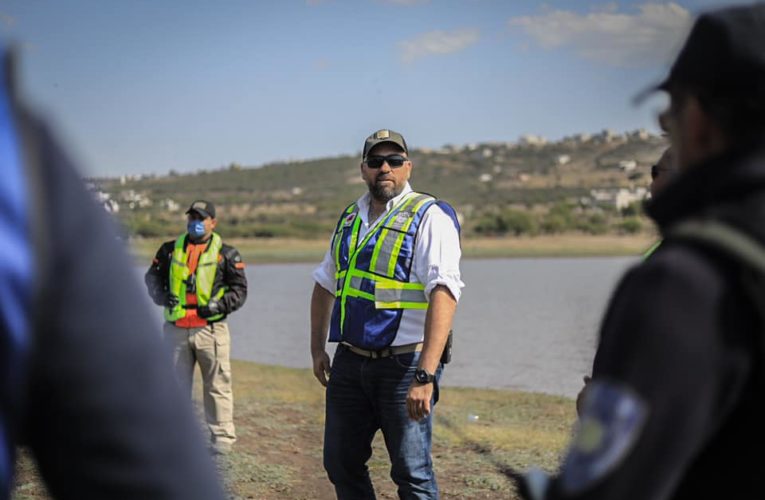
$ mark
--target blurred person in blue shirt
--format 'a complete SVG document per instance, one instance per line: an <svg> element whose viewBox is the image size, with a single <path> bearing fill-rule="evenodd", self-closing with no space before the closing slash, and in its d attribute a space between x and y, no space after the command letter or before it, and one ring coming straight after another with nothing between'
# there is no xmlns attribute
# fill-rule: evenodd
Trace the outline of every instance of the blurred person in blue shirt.
<svg viewBox="0 0 765 500"><path fill-rule="evenodd" d="M145 306L128 257L109 218L91 199L80 178L44 124L33 117L17 100L12 77L12 56L0 47L4 63L0 70L0 230L3 236L0 246L0 456L0 498L8 498L12 490L15 445L28 446L53 497L67 499L219 499L223 497L212 463L206 452L188 400L181 394L175 381L170 358Z"/></svg>

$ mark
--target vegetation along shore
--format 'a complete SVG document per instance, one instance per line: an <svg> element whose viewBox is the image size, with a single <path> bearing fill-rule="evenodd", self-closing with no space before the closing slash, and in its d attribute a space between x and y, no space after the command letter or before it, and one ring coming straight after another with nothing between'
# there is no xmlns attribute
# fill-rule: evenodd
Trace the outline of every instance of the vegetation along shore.
<svg viewBox="0 0 765 500"><path fill-rule="evenodd" d="M654 233L645 232L631 235L612 235L566 234L529 237L504 237L500 238L482 237L463 238L462 245L464 258L567 257L610 256L628 256L639 255L651 246L657 237ZM329 246L328 239L254 238L226 239L240 250L245 261L252 264L277 263L296 263L301 262L318 264ZM148 265L161 242L178 237L169 235L165 238L141 238L132 240L131 248L137 263Z"/></svg>

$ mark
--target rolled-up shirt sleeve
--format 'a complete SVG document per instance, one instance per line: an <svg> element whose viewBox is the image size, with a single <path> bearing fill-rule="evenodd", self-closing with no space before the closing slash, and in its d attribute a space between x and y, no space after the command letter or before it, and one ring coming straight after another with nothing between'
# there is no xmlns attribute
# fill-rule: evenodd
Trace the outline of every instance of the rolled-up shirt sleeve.
<svg viewBox="0 0 765 500"><path fill-rule="evenodd" d="M321 264L313 271L312 276L315 282L330 293L334 295L336 290L336 268L333 256L329 249L327 250Z"/></svg>
<svg viewBox="0 0 765 500"><path fill-rule="evenodd" d="M460 267L461 251L459 234L452 219L437 205L433 205L426 213L423 218L415 246L415 253L413 271L419 282L425 284L425 293L429 300L431 291L438 285L442 285L448 288L457 302L460 298L461 289L465 286L461 279Z"/></svg>

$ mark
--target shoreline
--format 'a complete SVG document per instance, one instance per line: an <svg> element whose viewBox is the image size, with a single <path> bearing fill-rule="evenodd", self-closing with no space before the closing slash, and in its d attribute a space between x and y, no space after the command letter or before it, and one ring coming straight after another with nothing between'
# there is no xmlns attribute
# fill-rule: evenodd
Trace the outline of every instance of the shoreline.
<svg viewBox="0 0 765 500"><path fill-rule="evenodd" d="M462 239L463 259L543 258L601 257L639 256L656 241L657 235L649 232L635 235L601 235L567 234L530 237L476 238L466 238ZM225 242L234 246L240 251L245 262L253 264L300 263L316 263L320 262L329 245L328 240L306 240L279 238L237 238L227 239L222 235ZM172 236L165 238L152 238L132 239L129 244L130 252L136 262L140 264L149 263L162 242L172 239Z"/></svg>

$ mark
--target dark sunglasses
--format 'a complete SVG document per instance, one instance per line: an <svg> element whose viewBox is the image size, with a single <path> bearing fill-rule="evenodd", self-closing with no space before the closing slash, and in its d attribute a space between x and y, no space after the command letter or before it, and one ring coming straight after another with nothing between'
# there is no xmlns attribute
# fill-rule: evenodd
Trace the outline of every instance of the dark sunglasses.
<svg viewBox="0 0 765 500"><path fill-rule="evenodd" d="M662 168L657 164L651 166L651 172L650 170L651 180L655 180L659 177L662 172L669 172L672 170L667 168Z"/></svg>
<svg viewBox="0 0 765 500"><path fill-rule="evenodd" d="M399 154L392 154L394 155L382 156L370 156L366 158L364 162L368 168L375 169L381 168L384 163L388 163L391 168L398 168L404 165L404 163L409 160Z"/></svg>

